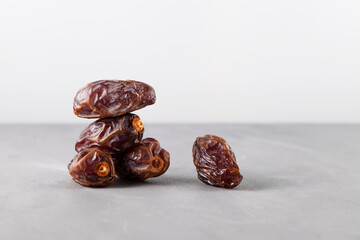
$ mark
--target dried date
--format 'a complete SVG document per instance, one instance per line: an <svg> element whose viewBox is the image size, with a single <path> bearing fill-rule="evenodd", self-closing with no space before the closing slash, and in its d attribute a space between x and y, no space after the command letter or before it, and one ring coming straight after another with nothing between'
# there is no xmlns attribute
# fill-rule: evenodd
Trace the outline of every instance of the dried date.
<svg viewBox="0 0 360 240"><path fill-rule="evenodd" d="M142 138L144 130L143 123L137 115L128 113L128 114L123 115L116 117L100 119L92 123L85 129L81 133L75 146L75 150L78 152L82 151L88 148L98 147L111 153L114 152L120 152L125 150L134 144L139 143Z"/></svg>
<svg viewBox="0 0 360 240"><path fill-rule="evenodd" d="M103 187L109 185L116 180L115 168L110 154L97 148L91 148L83 151L77 154L68 165L68 170L74 181L84 186L95 187Z"/></svg>
<svg viewBox="0 0 360 240"><path fill-rule="evenodd" d="M140 109L155 103L156 97L154 89L149 85L142 82L130 80L126 81L118 80L101 80L90 83L78 91L74 99L73 108L74 113L79 117L86 118L102 118L118 116L127 113Z"/></svg>
<svg viewBox="0 0 360 240"><path fill-rule="evenodd" d="M148 178L155 177L159 176L166 172L169 167L170 163L170 154L166 150L161 147L159 142L155 139L151 138L144 139L138 144L122 153L113 156L116 172L119 177L124 178L140 181L143 181Z"/></svg>
<svg viewBox="0 0 360 240"><path fill-rule="evenodd" d="M203 182L210 185L220 187L229 188L233 188L240 184L243 177L240 173L239 167L237 165L235 156L230 147L223 138L213 135L206 135L203 137L198 137L194 143L193 148L193 160L198 174L198 178Z"/></svg>

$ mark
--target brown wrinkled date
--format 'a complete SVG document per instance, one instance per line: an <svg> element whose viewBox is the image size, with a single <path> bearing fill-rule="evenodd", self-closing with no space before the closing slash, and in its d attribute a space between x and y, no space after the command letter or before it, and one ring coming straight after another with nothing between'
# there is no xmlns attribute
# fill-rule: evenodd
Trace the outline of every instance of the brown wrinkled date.
<svg viewBox="0 0 360 240"><path fill-rule="evenodd" d="M126 81L118 80L101 80L90 83L78 91L74 99L73 110L78 117L87 118L102 118L118 116L127 113L140 109L155 103L156 97L154 89L149 85L142 82L130 80Z"/></svg>
<svg viewBox="0 0 360 240"><path fill-rule="evenodd" d="M223 138L213 135L206 135L203 137L198 137L194 143L193 148L193 160L197 170L198 174L198 178L203 182L210 185L220 187L229 188L233 188L240 184L243 177L240 173L239 167L237 165L235 156L230 147Z"/></svg>
<svg viewBox="0 0 360 240"><path fill-rule="evenodd" d="M125 150L131 146L135 144L140 142L142 138L144 130L143 123L137 115L128 113L128 114L123 115L116 117L100 119L92 123L81 133L75 146L75 150L78 152L82 151L88 148L98 147L111 153L116 152L120 152Z"/></svg>
<svg viewBox="0 0 360 240"><path fill-rule="evenodd" d="M113 155L113 158L117 175L121 178L125 178L134 180L143 181L148 178L161 176L169 168L170 162L170 155L165 149L161 148L160 143L155 139L151 138L147 138L140 141L142 142L120 154Z"/></svg>
<svg viewBox="0 0 360 240"><path fill-rule="evenodd" d="M87 149L77 154L68 165L68 170L74 181L84 186L93 187L103 187L109 185L116 180L115 168L110 154L97 148L93 148L91 149Z"/></svg>

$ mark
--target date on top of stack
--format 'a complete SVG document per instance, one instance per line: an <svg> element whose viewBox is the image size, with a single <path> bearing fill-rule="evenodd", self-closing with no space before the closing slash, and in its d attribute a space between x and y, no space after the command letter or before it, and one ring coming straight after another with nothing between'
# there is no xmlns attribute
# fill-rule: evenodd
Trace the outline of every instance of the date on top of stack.
<svg viewBox="0 0 360 240"><path fill-rule="evenodd" d="M75 149L78 153L72 160L68 166L68 170L74 181L84 186L98 187L99 186L106 186L115 181L117 177L143 181L148 178L162 175L169 167L170 156L168 152L160 147L159 143L156 139L150 138L142 140L144 129L143 123L137 115L129 113L155 103L156 97L154 89L149 85L142 82L130 80L125 81L119 80L101 80L90 83L78 91L74 99L73 110L78 117L87 118L100 118L82 131L76 144ZM152 146L157 146L156 151Z"/></svg>
<svg viewBox="0 0 360 240"><path fill-rule="evenodd" d="M90 83L78 91L74 99L73 110L78 117L85 118L103 118L119 116L145 107L154 104L156 100L155 90L149 85L142 82L130 80L125 81L119 80L101 80Z"/></svg>

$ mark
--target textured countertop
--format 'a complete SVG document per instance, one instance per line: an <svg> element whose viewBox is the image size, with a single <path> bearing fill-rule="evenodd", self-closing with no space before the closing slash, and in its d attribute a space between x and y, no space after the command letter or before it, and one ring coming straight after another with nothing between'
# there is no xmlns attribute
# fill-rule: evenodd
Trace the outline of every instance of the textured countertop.
<svg viewBox="0 0 360 240"><path fill-rule="evenodd" d="M145 124L145 137L153 137L159 140L161 145L171 153L171 165L165 175L140 183L119 180L109 187L100 189L83 187L73 182L66 167L75 154L74 144L84 125L0 125L0 217L0 239L198 239L360 239L360 125L173 125L157 125ZM237 188L230 190L208 186L198 180L192 160L192 145L196 137L207 133L216 134L226 139L235 153L240 170L244 177L243 181Z"/></svg>

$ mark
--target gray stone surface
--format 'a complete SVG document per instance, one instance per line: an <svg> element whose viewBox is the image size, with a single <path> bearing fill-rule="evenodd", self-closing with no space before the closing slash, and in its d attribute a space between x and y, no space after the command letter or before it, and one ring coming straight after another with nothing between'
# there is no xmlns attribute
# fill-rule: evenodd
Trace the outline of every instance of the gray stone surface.
<svg viewBox="0 0 360 240"><path fill-rule="evenodd" d="M0 229L1 239L190 239L360 239L360 125L162 125L146 125L145 136L156 137L171 154L171 165L166 175L140 183L118 181L108 188L97 189L82 187L72 181L66 166L75 153L73 145L84 125L0 125L0 158ZM195 136L211 133L224 137L232 147L245 180L237 188L230 190L208 186L198 180L192 161L191 149Z"/></svg>

